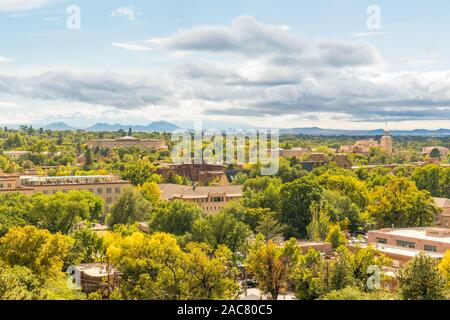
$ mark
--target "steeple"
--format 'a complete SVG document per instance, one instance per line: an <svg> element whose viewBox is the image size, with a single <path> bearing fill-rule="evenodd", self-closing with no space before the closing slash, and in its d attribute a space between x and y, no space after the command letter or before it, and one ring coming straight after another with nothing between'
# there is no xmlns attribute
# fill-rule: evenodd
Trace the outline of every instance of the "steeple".
<svg viewBox="0 0 450 320"><path fill-rule="evenodd" d="M393 149L393 139L389 134L387 120L386 122L386 126L384 130L384 134L381 138L380 143L382 150L387 153L392 153Z"/></svg>

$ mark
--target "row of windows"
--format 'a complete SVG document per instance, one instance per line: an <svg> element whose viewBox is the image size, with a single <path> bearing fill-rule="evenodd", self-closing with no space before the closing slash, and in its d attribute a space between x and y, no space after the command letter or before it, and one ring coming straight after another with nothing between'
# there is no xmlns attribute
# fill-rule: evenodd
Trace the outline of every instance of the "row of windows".
<svg viewBox="0 0 450 320"><path fill-rule="evenodd" d="M228 201L235 199L236 198L231 197L227 197L221 196L219 197L214 197L203 199L196 199L195 201L199 203L217 202L221 202Z"/></svg>
<svg viewBox="0 0 450 320"><path fill-rule="evenodd" d="M8 189L11 189L12 188L12 184L10 183L8 183L6 188ZM0 189L1 189L5 188L5 186L2 182L0 185Z"/></svg>
<svg viewBox="0 0 450 320"><path fill-rule="evenodd" d="M223 207L204 207L204 210L209 211L216 211L221 209Z"/></svg>
<svg viewBox="0 0 450 320"><path fill-rule="evenodd" d="M428 245L424 245L424 250L430 252L437 252L437 248L436 246Z"/></svg>
<svg viewBox="0 0 450 320"><path fill-rule="evenodd" d="M415 243L413 242L406 241L400 240L396 240L397 246L414 249L415 247ZM428 245L424 245L424 250L430 252L437 252L437 248L436 246ZM382 244L387 244L387 239L385 238L376 238L376 242Z"/></svg>
<svg viewBox="0 0 450 320"><path fill-rule="evenodd" d="M416 243L402 240L397 240L396 242L397 246L402 247L408 248L415 249L415 244Z"/></svg>
<svg viewBox="0 0 450 320"><path fill-rule="evenodd" d="M98 188L96 189L89 189L90 192L99 194L103 194L104 189L102 188ZM106 188L105 192L107 193L105 194L111 194L113 193L113 189L111 188ZM121 192L121 188L120 187L116 187L115 189L115 193L117 193L117 194Z"/></svg>
<svg viewBox="0 0 450 320"><path fill-rule="evenodd" d="M42 192L45 194L50 194L50 193L54 194L61 191L65 193L69 192L71 190L65 189L61 190L51 190L53 191L45 190ZM103 194L103 188L100 188L94 189L91 188L87 190L92 193ZM112 188L106 188L106 194L112 194L113 192ZM121 189L120 187L116 187L115 189L115 193L117 194L121 193ZM106 199L110 199L112 198L108 198Z"/></svg>

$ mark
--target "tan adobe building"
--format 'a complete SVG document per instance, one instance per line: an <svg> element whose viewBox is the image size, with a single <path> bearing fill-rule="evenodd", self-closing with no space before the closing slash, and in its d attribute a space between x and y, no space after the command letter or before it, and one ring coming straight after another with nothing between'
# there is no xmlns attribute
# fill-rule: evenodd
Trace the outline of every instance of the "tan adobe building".
<svg viewBox="0 0 450 320"><path fill-rule="evenodd" d="M359 140L353 145L345 145L341 146L339 152L344 153L369 154L371 148L381 148L384 152L389 153L393 153L393 140L392 136L390 136L388 131L384 131L384 133L379 142L373 139L365 140Z"/></svg>
<svg viewBox="0 0 450 320"><path fill-rule="evenodd" d="M215 183L221 185L227 185L229 184L227 179L225 173L226 166L219 164L208 164L204 162L200 164L189 163L183 164L178 164L166 163L160 164L158 169L158 173L162 175L166 180L170 180L171 177L175 176L179 176L190 179L190 181L199 183L203 185L206 185L210 183Z"/></svg>
<svg viewBox="0 0 450 320"><path fill-rule="evenodd" d="M369 231L368 236L368 243L375 246L381 252L392 259L397 266L403 265L421 252L423 252L437 259L441 259L447 250L450 250L450 229L438 228L409 228L405 229L385 229Z"/></svg>
<svg viewBox="0 0 450 320"><path fill-rule="evenodd" d="M159 187L161 191L161 198L170 201L176 199L197 203L202 208L205 213L210 214L218 213L228 202L240 199L243 191L242 186L238 185L218 186L190 186L171 184L160 184Z"/></svg>
<svg viewBox="0 0 450 320"><path fill-rule="evenodd" d="M119 138L115 139L99 139L91 140L87 141L87 146L90 148L108 148L112 149L124 147L135 147L143 149L163 150L167 150L168 147L164 139L139 139L129 136Z"/></svg>
<svg viewBox="0 0 450 320"><path fill-rule="evenodd" d="M435 205L442 211L438 214L436 224L440 227L446 228L450 228L450 199L444 198L434 198L433 197Z"/></svg>
<svg viewBox="0 0 450 320"><path fill-rule="evenodd" d="M338 167L346 169L352 169L352 164L347 155L343 154L337 154L332 157L331 162L335 163Z"/></svg>
<svg viewBox="0 0 450 320"><path fill-rule="evenodd" d="M91 263L76 265L72 265L67 268L67 272L72 280L72 282L82 289L83 292L88 293L97 291L106 287L108 279L112 282L117 279L118 275L117 271L111 266L106 263L96 262L98 263Z"/></svg>
<svg viewBox="0 0 450 320"><path fill-rule="evenodd" d="M14 160L17 160L30 154L30 151L4 151L3 154L4 155Z"/></svg>
<svg viewBox="0 0 450 320"><path fill-rule="evenodd" d="M446 158L447 156L450 152L449 148L444 147L440 146L435 146L433 147L424 147L422 150L422 155L429 156L430 156L433 150L435 149L439 150L440 156L442 158Z"/></svg>
<svg viewBox="0 0 450 320"><path fill-rule="evenodd" d="M67 176L47 177L10 175L12 176L0 176L0 194L10 192L18 192L31 195L37 193L41 193L49 195L59 192L68 192L74 190L81 190L88 191L103 199L105 211L108 211L113 203L119 198L122 193L124 188L131 186L130 182L121 180L118 176L112 175L84 176Z"/></svg>
<svg viewBox="0 0 450 320"><path fill-rule="evenodd" d="M279 156L287 158L300 158L305 155L311 152L311 149L309 148L299 148L285 149L281 149L280 147L279 152Z"/></svg>

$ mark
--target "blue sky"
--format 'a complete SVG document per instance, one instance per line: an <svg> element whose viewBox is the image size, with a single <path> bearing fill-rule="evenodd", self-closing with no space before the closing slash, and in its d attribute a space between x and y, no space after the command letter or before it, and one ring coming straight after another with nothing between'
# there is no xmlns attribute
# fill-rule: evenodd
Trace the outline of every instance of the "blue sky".
<svg viewBox="0 0 450 320"><path fill-rule="evenodd" d="M356 128L379 128L387 120L392 128L450 128L450 44L448 40L450 3L444 0L382 1L345 0L293 1L209 1L205 0L129 1L0 0L0 123L45 123L60 121L79 126L88 126L96 122L142 124L161 119L181 123L191 120L233 121L260 126L298 127L308 126ZM80 30L70 30L65 26L70 15L66 11L71 4L80 7ZM370 16L366 11L373 4L380 9L380 29L368 29L367 21Z"/></svg>

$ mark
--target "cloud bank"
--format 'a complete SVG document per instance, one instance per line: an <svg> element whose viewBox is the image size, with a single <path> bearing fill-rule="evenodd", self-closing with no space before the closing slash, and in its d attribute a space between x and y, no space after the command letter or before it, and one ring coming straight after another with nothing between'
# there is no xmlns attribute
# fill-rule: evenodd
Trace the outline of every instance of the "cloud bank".
<svg viewBox="0 0 450 320"><path fill-rule="evenodd" d="M376 46L364 41L346 41L335 39L309 39L293 32L286 26L267 25L249 16L242 16L233 20L229 26L212 25L180 30L171 35L129 43L113 43L115 47L127 50L140 51L161 50L161 54L184 53L180 58L174 55L172 65L164 72L135 74L115 73L99 71L93 72L57 71L22 78L9 76L0 76L0 92L32 99L78 102L130 111L153 106L163 106L167 111L180 106L193 115L250 117L254 119L268 117L287 116L311 118L311 114L320 114L336 120L367 121L450 120L450 71L432 72L391 72Z"/></svg>

